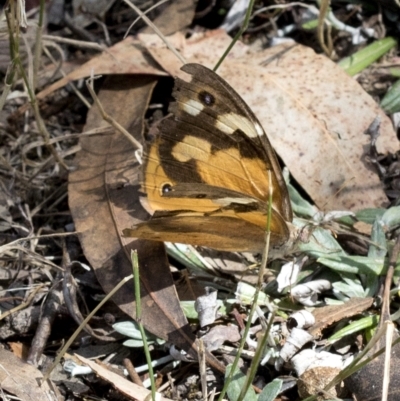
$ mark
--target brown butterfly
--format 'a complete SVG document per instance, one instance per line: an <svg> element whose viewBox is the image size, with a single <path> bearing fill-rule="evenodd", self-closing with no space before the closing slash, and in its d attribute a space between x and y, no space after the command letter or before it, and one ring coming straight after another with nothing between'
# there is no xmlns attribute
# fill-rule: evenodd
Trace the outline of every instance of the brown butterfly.
<svg viewBox="0 0 400 401"><path fill-rule="evenodd" d="M292 222L292 211L287 189L274 151L259 121L247 105L228 83L211 70L199 64L186 64L181 69L192 76L189 83L177 77L172 95L176 100L170 107L171 116L163 120L155 138L145 150L141 181L141 188L144 194L142 203L153 215L151 219L132 228L123 230L125 235L145 239L186 243L230 251L259 251L263 249L268 216L269 185L272 185L271 245L278 246L285 243L289 237L288 222ZM268 170L272 173L268 179Z"/></svg>

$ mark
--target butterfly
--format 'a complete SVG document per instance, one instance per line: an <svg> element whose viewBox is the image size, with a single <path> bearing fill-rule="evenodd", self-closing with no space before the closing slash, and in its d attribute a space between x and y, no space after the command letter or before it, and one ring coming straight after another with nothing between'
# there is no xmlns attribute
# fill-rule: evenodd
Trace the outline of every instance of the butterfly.
<svg viewBox="0 0 400 401"><path fill-rule="evenodd" d="M153 215L149 220L124 231L125 236L154 240L185 243L227 251L261 251L264 246L268 215L269 189L272 184L272 197L270 229L270 243L274 246L280 246L288 240L290 234L288 225L292 220L292 211L287 188L277 158L265 132L253 112L229 84L213 71L199 64L185 64L181 69L192 77L187 81L176 77L172 95L175 99L169 110L172 114L161 122L155 137L148 145L144 153L141 177L142 205Z"/></svg>

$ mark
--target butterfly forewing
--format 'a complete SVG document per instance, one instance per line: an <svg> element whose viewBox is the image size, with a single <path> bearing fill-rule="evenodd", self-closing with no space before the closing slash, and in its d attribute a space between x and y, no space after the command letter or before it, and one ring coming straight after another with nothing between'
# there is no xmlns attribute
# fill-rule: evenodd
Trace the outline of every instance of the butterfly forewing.
<svg viewBox="0 0 400 401"><path fill-rule="evenodd" d="M275 209L279 211L286 221L292 221L292 211L286 185L282 176L279 164L269 140L257 118L248 106L230 85L215 73L200 64L187 64L181 68L192 76L190 83L177 78L174 93L176 103L172 105L172 110L176 115L176 119L197 126L200 120L202 126L207 121L208 132L213 135L210 141L216 149L239 149L241 160L244 169L248 170L248 179L254 183L256 188L262 188L263 197L268 196L268 182L266 169L272 170L272 184L274 189L273 202ZM185 105L189 103L201 104L203 112L194 117L185 112ZM210 104L208 106L201 103L202 99L208 99ZM221 136L221 131L225 134Z"/></svg>
<svg viewBox="0 0 400 401"><path fill-rule="evenodd" d="M274 152L258 120L240 97L225 81L212 71L198 64L187 64L181 69L191 75L191 82L176 79L173 94L176 101L169 110L174 114L161 123L157 137L149 146L145 155L145 162L142 174L142 190L146 196L145 201L149 209L156 212L151 220L138 226L128 234L145 238L190 243L229 250L253 250L262 244L267 223L269 186L273 187L271 229L273 243L277 244L285 241L289 234L286 221L291 221L292 215L288 193ZM268 170L272 173L269 181ZM210 238L210 229L214 234ZM245 235L249 240L242 240Z"/></svg>

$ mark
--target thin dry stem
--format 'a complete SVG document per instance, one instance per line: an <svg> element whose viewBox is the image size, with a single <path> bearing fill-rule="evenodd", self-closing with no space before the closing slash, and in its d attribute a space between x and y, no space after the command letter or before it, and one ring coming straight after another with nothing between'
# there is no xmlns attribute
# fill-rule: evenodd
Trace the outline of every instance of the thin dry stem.
<svg viewBox="0 0 400 401"><path fill-rule="evenodd" d="M42 37L44 41L54 42L61 43L74 46L79 49L96 50L100 52L104 51L108 48L106 46L96 43L91 42L72 39L60 37L59 36L47 35L43 35Z"/></svg>
<svg viewBox="0 0 400 401"><path fill-rule="evenodd" d="M143 15L145 15L152 11L154 9L165 3L170 0L161 0L149 8L144 11ZM135 25L142 17L141 15L134 20L127 30L127 31L124 36L125 39L128 35L130 31Z"/></svg>
<svg viewBox="0 0 400 401"><path fill-rule="evenodd" d="M73 82L69 83L71 89L73 90L76 95L89 110L91 106L91 105L79 90ZM47 57L51 60L54 65L58 64L46 47L45 46L44 51ZM60 66L59 70L63 77L66 77L67 75ZM56 47L55 44L51 44L55 47ZM60 63L62 62L60 59Z"/></svg>
<svg viewBox="0 0 400 401"><path fill-rule="evenodd" d="M143 148L141 143L138 141L116 121L110 115L106 113L102 105L94 91L91 85L92 79L86 81L86 85L96 105L99 109L102 118L106 121L125 136L133 145L141 154Z"/></svg>
<svg viewBox="0 0 400 401"><path fill-rule="evenodd" d="M42 288L47 287L47 285L45 284L41 284L32 291L29 295L26 301L11 309L2 313L0 316L0 321L17 312L26 308L31 305L32 302L34 301L35 297Z"/></svg>
<svg viewBox="0 0 400 401"><path fill-rule="evenodd" d="M329 12L330 0L321 0L320 5L320 11L318 19L318 25L317 29L318 39L321 46L327 56L331 57L333 49L332 41L331 37L331 33L329 25L327 27L327 33L326 37L328 43L326 44L324 35L325 31L325 18Z"/></svg>
<svg viewBox="0 0 400 401"><path fill-rule="evenodd" d="M151 21L138 7L128 0L124 0L124 2L130 6L146 23L149 27L153 29L154 31L166 45L169 50L183 63L181 64L186 64L186 61L180 53L171 45L167 39L157 27Z"/></svg>

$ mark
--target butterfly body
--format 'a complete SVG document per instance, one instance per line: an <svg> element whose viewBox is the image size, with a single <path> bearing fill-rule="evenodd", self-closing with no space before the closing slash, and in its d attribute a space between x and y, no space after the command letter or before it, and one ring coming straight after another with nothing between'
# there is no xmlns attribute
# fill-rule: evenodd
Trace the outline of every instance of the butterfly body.
<svg viewBox="0 0 400 401"><path fill-rule="evenodd" d="M156 240L187 243L232 251L258 251L262 249L268 217L268 203L270 188L272 184L271 243L278 246L289 238L288 222L292 221L292 212L286 186L276 156L260 123L241 97L216 73L198 64L187 64L181 69L191 75L189 83L177 77L172 96L177 100L169 107L172 115L163 121L155 138L146 151L142 173L142 190L145 195L142 202L153 215L151 219L131 229L124 230L125 235Z"/></svg>

